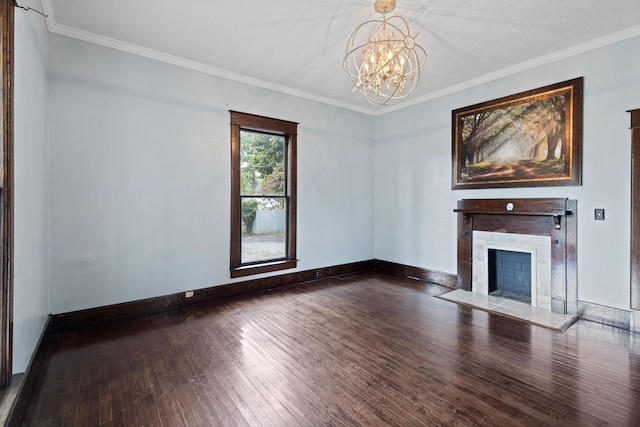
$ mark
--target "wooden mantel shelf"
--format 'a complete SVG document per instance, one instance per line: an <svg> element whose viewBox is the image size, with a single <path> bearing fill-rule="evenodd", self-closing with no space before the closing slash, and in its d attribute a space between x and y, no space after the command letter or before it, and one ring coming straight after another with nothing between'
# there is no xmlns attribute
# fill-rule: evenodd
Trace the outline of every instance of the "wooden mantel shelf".
<svg viewBox="0 0 640 427"><path fill-rule="evenodd" d="M571 215L573 212L564 210L560 211L518 211L512 210L510 211L505 209L499 210L475 209L454 209L454 212L458 213L469 214L477 214L518 215L541 216L560 216Z"/></svg>
<svg viewBox="0 0 640 427"><path fill-rule="evenodd" d="M573 215L572 211L567 209L567 199L559 198L549 198L545 199L464 199L460 201L459 206L454 212L464 214L465 222L469 222L469 216L473 214L488 215L510 215L533 216L548 216L553 217L556 229L560 229L561 217L564 216Z"/></svg>

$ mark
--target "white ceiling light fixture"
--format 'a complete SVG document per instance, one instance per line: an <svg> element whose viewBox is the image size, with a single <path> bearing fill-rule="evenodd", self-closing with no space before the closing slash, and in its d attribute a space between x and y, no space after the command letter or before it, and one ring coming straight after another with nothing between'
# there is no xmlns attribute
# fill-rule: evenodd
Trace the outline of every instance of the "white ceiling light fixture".
<svg viewBox="0 0 640 427"><path fill-rule="evenodd" d="M344 69L349 75L354 85L354 91L358 90L365 95L371 103L382 105L391 105L401 102L411 94L419 81L420 71L426 60L426 51L414 41L419 33L412 36L407 22L403 17L396 15L387 18L386 14L393 11L396 5L395 0L377 0L374 7L376 11L382 15L382 20L369 20L358 26L351 35L347 44L346 53L343 63Z"/></svg>

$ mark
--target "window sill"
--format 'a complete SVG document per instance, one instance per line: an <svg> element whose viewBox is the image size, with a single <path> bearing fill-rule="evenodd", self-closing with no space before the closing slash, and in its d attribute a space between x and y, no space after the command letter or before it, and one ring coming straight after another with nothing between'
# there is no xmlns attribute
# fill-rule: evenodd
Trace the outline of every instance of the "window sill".
<svg viewBox="0 0 640 427"><path fill-rule="evenodd" d="M297 266L297 260L286 260L272 263L255 265L239 267L231 269L231 278L242 277L258 274L294 268Z"/></svg>

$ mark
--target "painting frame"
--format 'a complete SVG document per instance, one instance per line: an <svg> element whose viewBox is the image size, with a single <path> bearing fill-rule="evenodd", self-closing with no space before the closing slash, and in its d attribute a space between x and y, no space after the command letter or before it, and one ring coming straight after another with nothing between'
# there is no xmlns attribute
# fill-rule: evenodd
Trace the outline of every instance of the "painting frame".
<svg viewBox="0 0 640 427"><path fill-rule="evenodd" d="M582 130L584 77L569 80L453 110L452 115L452 189L506 188L523 187L574 186L582 185Z"/></svg>

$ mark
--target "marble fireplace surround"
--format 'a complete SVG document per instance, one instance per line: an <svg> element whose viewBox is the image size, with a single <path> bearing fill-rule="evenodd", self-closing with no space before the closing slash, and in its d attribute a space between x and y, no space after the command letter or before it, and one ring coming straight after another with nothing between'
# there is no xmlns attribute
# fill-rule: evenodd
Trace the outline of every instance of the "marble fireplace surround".
<svg viewBox="0 0 640 427"><path fill-rule="evenodd" d="M554 312L573 315L577 314L577 201L561 198L538 198L526 199L459 199L456 210L458 217L458 260L457 287L471 292L475 274L476 282L481 272L474 272L474 235L481 236L493 233L505 233L517 236L545 236L550 247L550 282L542 293L547 294L538 306L549 308Z"/></svg>
<svg viewBox="0 0 640 427"><path fill-rule="evenodd" d="M489 250L499 250L520 252L529 254L531 262L530 275L531 282L530 305L534 307L540 307L551 311L551 246L549 237L526 234L504 233L499 233L474 230L472 255L473 259L472 274L472 292L488 295L490 286L489 271L491 267L489 261Z"/></svg>

